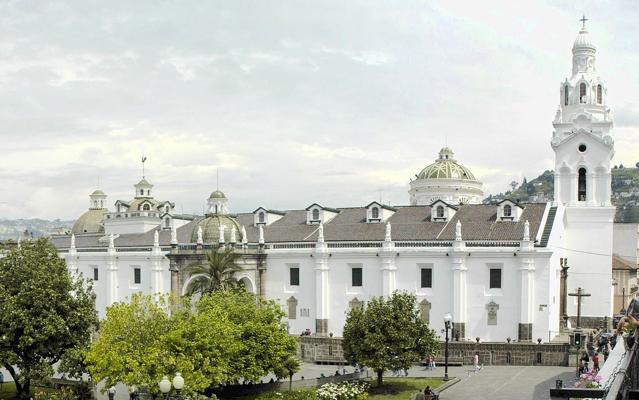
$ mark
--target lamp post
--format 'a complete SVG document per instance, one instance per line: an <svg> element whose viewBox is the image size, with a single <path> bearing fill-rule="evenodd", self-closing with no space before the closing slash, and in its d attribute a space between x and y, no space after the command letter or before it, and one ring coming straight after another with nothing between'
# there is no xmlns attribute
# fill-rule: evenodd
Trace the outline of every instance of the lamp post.
<svg viewBox="0 0 639 400"><path fill-rule="evenodd" d="M173 382L169 381L168 376L164 376L162 380L158 384L160 390L165 396L166 400L175 399L181 399L181 392L184 386L184 379L178 371L174 377L172 381ZM169 393L172 387L176 389L176 397L170 397Z"/></svg>
<svg viewBox="0 0 639 400"><path fill-rule="evenodd" d="M445 351L444 355L445 359L445 370L444 381L448 381L449 380L448 373L448 363L449 353L448 349L449 337L449 330L451 326L452 317L450 313L446 313L444 317L445 329Z"/></svg>

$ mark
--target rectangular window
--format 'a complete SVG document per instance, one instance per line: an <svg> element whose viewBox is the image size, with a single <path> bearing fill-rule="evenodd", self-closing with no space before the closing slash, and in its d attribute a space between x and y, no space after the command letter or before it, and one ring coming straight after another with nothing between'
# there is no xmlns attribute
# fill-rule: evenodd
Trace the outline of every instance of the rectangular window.
<svg viewBox="0 0 639 400"><path fill-rule="evenodd" d="M93 279L94 281L98 281L99 276L99 272L98 268L93 268Z"/></svg>
<svg viewBox="0 0 639 400"><path fill-rule="evenodd" d="M297 267L292 267L289 269L290 273L290 285L293 286L299 286L299 268Z"/></svg>
<svg viewBox="0 0 639 400"><path fill-rule="evenodd" d="M432 288L432 268L421 268L421 288Z"/></svg>
<svg viewBox="0 0 639 400"><path fill-rule="evenodd" d="M499 268L491 268L490 271L490 280L489 284L490 289L499 289L502 287L501 278L502 270Z"/></svg>
<svg viewBox="0 0 639 400"><path fill-rule="evenodd" d="M361 287L362 285L362 268L360 267L353 267L352 270L352 287Z"/></svg>
<svg viewBox="0 0 639 400"><path fill-rule="evenodd" d="M134 284L140 284L141 282L141 269L139 268L134 268Z"/></svg>

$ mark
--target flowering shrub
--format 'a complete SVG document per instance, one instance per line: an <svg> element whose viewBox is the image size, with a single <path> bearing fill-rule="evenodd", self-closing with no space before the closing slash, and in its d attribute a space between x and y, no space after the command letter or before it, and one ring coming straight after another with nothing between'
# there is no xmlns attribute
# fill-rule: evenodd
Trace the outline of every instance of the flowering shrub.
<svg viewBox="0 0 639 400"><path fill-rule="evenodd" d="M74 393L74 391L68 388L57 389L59 390L49 391L44 391L40 390L36 391L33 397L32 396L33 400L75 400L79 397Z"/></svg>
<svg viewBox="0 0 639 400"><path fill-rule="evenodd" d="M280 392L272 392L261 395L259 397L260 400L316 400L316 391L311 389L302 389L304 390L299 390Z"/></svg>
<svg viewBox="0 0 639 400"><path fill-rule="evenodd" d="M590 370L592 371L586 372L581 374L579 380L575 383L575 387L586 388L599 388L600 386L601 376L597 375L596 371Z"/></svg>
<svg viewBox="0 0 639 400"><path fill-rule="evenodd" d="M317 400L365 400L368 395L367 391L369 386L366 382L352 383L345 382L345 383L336 384L330 383L323 385L317 389Z"/></svg>

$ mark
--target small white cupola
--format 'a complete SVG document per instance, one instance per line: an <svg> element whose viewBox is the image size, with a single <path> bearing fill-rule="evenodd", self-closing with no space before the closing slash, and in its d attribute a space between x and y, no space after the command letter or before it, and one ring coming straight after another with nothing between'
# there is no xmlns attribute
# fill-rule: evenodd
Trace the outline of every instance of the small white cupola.
<svg viewBox="0 0 639 400"><path fill-rule="evenodd" d="M458 209L458 207L449 204L442 200L437 200L430 205L431 211L431 221L436 222L446 222L450 221L455 214Z"/></svg>
<svg viewBox="0 0 639 400"><path fill-rule="evenodd" d="M316 203L315 203L306 208L307 214L307 224L315 224L326 223L339 214L339 210L322 206Z"/></svg>
<svg viewBox="0 0 639 400"><path fill-rule="evenodd" d="M224 193L219 190L215 190L217 191L212 192L207 201L208 205L208 214L229 214L228 204L228 200Z"/></svg>
<svg viewBox="0 0 639 400"><path fill-rule="evenodd" d="M385 221L393 215L397 210L396 208L386 205L374 201L366 206L366 223L380 223Z"/></svg>
<svg viewBox="0 0 639 400"><path fill-rule="evenodd" d="M120 213L121 212L125 212L130 208L130 204L127 202L122 200L118 200L115 202L116 212Z"/></svg>
<svg viewBox="0 0 639 400"><path fill-rule="evenodd" d="M135 198L151 198L152 196L151 191L153 187L153 185L148 182L145 178L142 178L138 183L134 185L135 191Z"/></svg>
<svg viewBox="0 0 639 400"><path fill-rule="evenodd" d="M167 201L165 201L160 203L157 207L158 211L163 214L172 214L174 209L175 205L174 203Z"/></svg>
<svg viewBox="0 0 639 400"><path fill-rule="evenodd" d="M106 207L106 202L107 196L103 191L99 190L95 190L90 196L90 209L94 209L96 210L101 209L105 209Z"/></svg>
<svg viewBox="0 0 639 400"><path fill-rule="evenodd" d="M254 226L263 225L269 225L283 217L285 214L285 212L273 210L266 209L262 207L260 207L253 212L254 216Z"/></svg>
<svg viewBox="0 0 639 400"><path fill-rule="evenodd" d="M498 205L497 214L497 221L508 221L517 222L523 213L524 207L520 205L520 204L509 199L505 199L496 204Z"/></svg>

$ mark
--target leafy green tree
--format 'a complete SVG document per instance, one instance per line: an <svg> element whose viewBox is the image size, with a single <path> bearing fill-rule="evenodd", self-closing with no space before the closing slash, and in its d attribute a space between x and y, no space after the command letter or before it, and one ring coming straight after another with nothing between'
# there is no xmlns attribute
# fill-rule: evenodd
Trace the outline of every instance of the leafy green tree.
<svg viewBox="0 0 639 400"><path fill-rule="evenodd" d="M165 376L180 372L184 377L188 389L200 392L216 386L221 382L235 382L241 380L257 380L270 372L277 371L296 350L295 340L289 336L281 323L283 313L276 302L260 300L243 290L226 290L204 294L192 307L186 298L181 306L171 312L166 297L159 302L152 296L135 295L129 303L118 303L107 309L107 316L101 325L98 339L92 345L87 356L88 369L95 381L105 380L105 387L109 387L120 381L128 385L145 385L153 392L157 392L157 383Z"/></svg>
<svg viewBox="0 0 639 400"><path fill-rule="evenodd" d="M69 275L65 261L59 257L56 248L45 239L39 239L32 242L22 242L21 247L14 247L4 258L0 258L0 364L8 370L16 383L17 399L30 399L31 381L49 378L53 372L53 364L59 361L67 354L86 348L90 342L91 334L98 322L95 307L95 300L90 281Z"/></svg>
<svg viewBox="0 0 639 400"><path fill-rule="evenodd" d="M222 251L213 251L206 254L206 263L194 263L187 266L185 270L189 275L194 277L188 289L189 294L199 293L203 294L212 292L216 290L226 290L236 287L238 282L234 275L242 269L238 264L240 255L229 248Z"/></svg>
<svg viewBox="0 0 639 400"><path fill-rule="evenodd" d="M353 308L348 314L343 333L343 343L344 355L348 363L364 365L374 370L377 374L378 385L382 385L384 371L390 369L407 369L415 363L435 351L438 345L434 332L421 317L417 309L415 295L407 293L395 292L390 298L374 297L365 305L360 308Z"/></svg>
<svg viewBox="0 0 639 400"><path fill-rule="evenodd" d="M293 390L292 389L292 383L293 375L300 370L300 364L299 360L295 357L291 356L284 361L279 368L274 371L275 375L279 378L289 378L289 391Z"/></svg>

